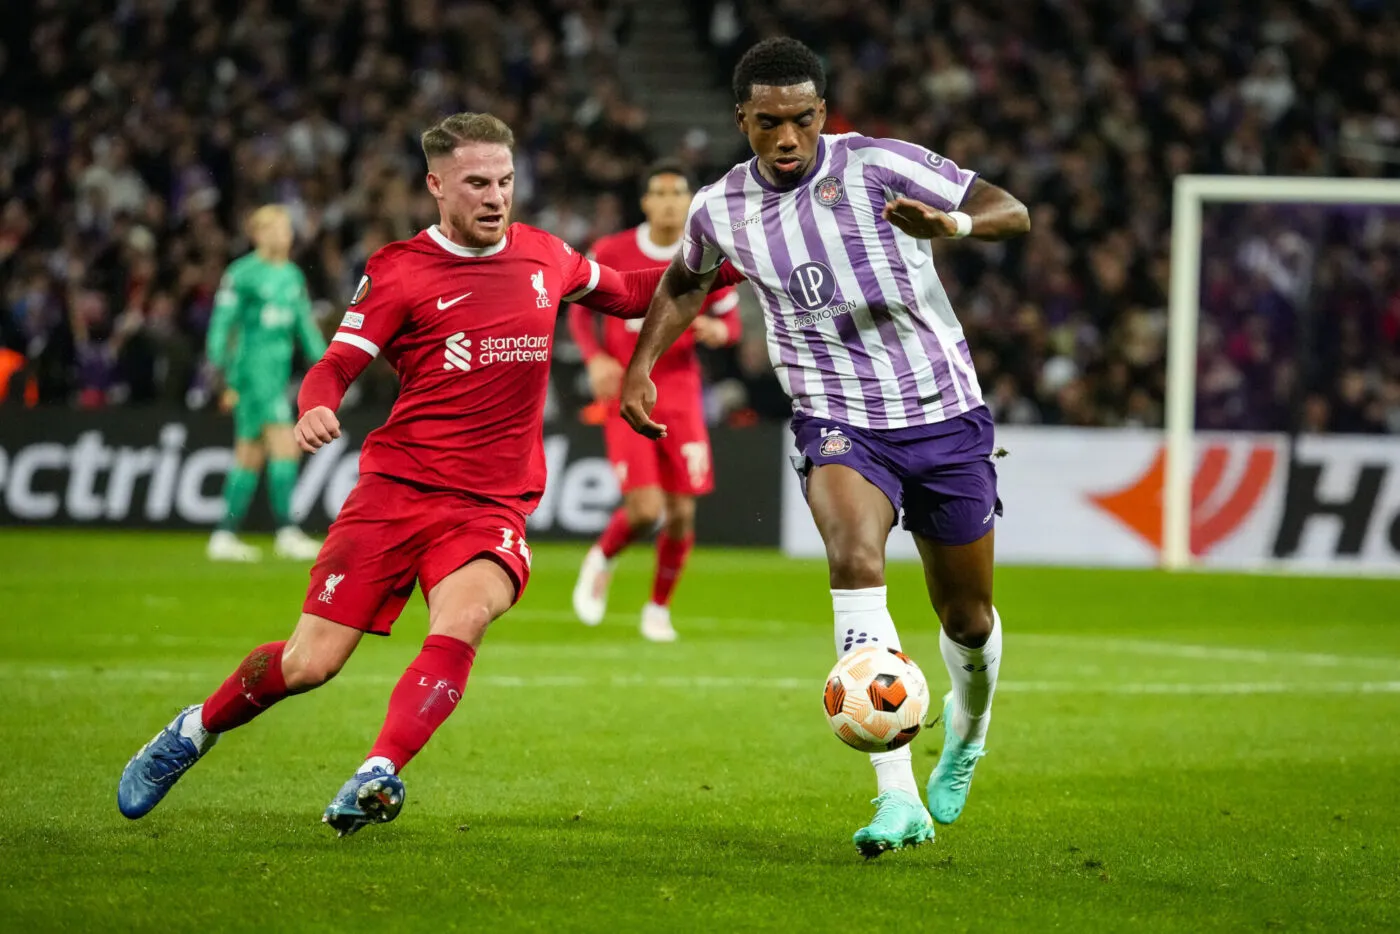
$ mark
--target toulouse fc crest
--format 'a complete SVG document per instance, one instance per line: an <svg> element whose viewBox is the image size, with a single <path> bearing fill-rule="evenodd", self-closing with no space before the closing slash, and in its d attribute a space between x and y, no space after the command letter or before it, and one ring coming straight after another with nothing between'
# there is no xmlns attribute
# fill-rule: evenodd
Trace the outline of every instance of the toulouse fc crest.
<svg viewBox="0 0 1400 934"><path fill-rule="evenodd" d="M819 448L819 453L825 457L839 456L851 450L852 443L849 438L839 433L833 433L824 436Z"/></svg>
<svg viewBox="0 0 1400 934"><path fill-rule="evenodd" d="M843 199L844 193L841 181L836 176L828 176L818 181L814 188L815 198L822 206L833 207Z"/></svg>

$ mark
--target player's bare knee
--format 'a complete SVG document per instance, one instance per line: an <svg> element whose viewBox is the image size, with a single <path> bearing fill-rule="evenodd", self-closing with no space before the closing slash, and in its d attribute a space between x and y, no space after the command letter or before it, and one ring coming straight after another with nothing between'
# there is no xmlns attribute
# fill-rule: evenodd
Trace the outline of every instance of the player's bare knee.
<svg viewBox="0 0 1400 934"><path fill-rule="evenodd" d="M668 499L666 506L665 527L666 534L672 539L682 539L688 537L694 533L695 511L695 500L689 497L674 497Z"/></svg>
<svg viewBox="0 0 1400 934"><path fill-rule="evenodd" d="M257 471L261 470L266 459L266 452L261 444L257 442L246 442L236 445L235 460L238 466L246 470Z"/></svg>
<svg viewBox="0 0 1400 934"><path fill-rule="evenodd" d="M285 655L282 660L284 681L290 691L295 693L311 690L324 684L337 675L345 663L345 659L336 656L294 653Z"/></svg>
<svg viewBox="0 0 1400 934"><path fill-rule="evenodd" d="M882 548L868 543L839 543L828 547L828 558L830 586L835 589L859 589L884 586L884 557Z"/></svg>
<svg viewBox="0 0 1400 934"><path fill-rule="evenodd" d="M435 635L449 636L474 646L479 644L486 630L496 616L484 602L471 600L441 610L433 614L430 620L430 632Z"/></svg>
<svg viewBox="0 0 1400 934"><path fill-rule="evenodd" d="M654 529L662 519L664 500L658 495L650 495L638 492L628 497L625 503L625 508L629 525L636 533L648 533Z"/></svg>
<svg viewBox="0 0 1400 934"><path fill-rule="evenodd" d="M955 599L947 601L938 610L942 626L949 638L960 645L970 648L978 648L985 644L989 638L993 627L992 604L988 601L977 599Z"/></svg>

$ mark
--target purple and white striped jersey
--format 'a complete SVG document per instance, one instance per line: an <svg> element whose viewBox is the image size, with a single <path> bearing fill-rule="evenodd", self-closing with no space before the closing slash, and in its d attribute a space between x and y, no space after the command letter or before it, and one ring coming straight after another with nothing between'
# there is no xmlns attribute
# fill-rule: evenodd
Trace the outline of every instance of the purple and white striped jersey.
<svg viewBox="0 0 1400 934"><path fill-rule="evenodd" d="M884 202L901 194L949 212L958 208L977 175L926 149L903 141L848 134L821 136L813 170L795 188L777 189L760 176L756 159L735 166L722 179L698 191L691 205L681 255L689 270L706 273L726 258L752 281L764 309L770 359L797 412L872 429L895 429L943 421L984 404L963 332L935 270L928 242L911 238L880 217Z"/></svg>

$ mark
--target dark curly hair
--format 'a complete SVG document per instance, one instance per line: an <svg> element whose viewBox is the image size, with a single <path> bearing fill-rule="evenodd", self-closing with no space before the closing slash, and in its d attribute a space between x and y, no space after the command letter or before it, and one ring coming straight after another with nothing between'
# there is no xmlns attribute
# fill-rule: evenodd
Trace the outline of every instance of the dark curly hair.
<svg viewBox="0 0 1400 934"><path fill-rule="evenodd" d="M733 87L736 103L742 104L750 100L754 85L785 87L811 81L818 97L824 96L826 85L825 70L817 54L805 44L793 38L778 37L762 40L747 50L736 66L733 75Z"/></svg>

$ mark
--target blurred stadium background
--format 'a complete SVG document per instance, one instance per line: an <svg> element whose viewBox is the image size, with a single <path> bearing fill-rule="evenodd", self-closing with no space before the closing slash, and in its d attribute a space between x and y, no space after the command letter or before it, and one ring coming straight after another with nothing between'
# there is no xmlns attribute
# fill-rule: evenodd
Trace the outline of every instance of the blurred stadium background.
<svg viewBox="0 0 1400 934"><path fill-rule="evenodd" d="M1152 568L1160 561L1171 216L1174 179L1187 174L1393 179L1400 186L1400 14L1387 0L21 0L0 13L0 697L7 731L31 750L47 741L33 724L58 705L73 731L100 728L113 736L80 781L53 753L19 752L21 764L81 800L67 816L26 820L7 801L0 898L37 929L84 923L115 906L138 928L162 917L143 905L145 888L95 889L108 867L140 865L150 842L134 842L105 799L128 746L226 667L249 633L286 631L305 571L208 568L200 538L221 514L219 488L232 459L203 348L214 292L225 265L248 249L245 216L260 203L286 204L297 232L293 260L305 271L326 333L377 248L437 220L425 190L417 132L454 110L492 111L516 128L517 216L580 247L639 221L637 175L656 156L675 155L703 182L749 154L733 125L727 78L736 59L754 40L786 33L812 44L830 69L828 131L898 136L938 150L1012 191L1031 207L1032 233L1000 244L963 242L941 248L940 269L1010 456L1000 463L1008 512L999 545L1009 646L1025 631L1026 669L1008 659L1004 751L990 762L968 815L998 798L1094 794L1083 789L1104 774L1122 809L1108 809L1101 849L1125 848L1112 870L1057 837L1026 842L1005 825L1059 820L1048 806L1004 801L982 817L985 849L847 890L901 892L943 882L994 899L994 876L1039 866L1028 901L1000 907L991 925L1089 928L1073 911L1095 909L1104 929L1383 929L1395 922L1393 803L1377 796L1400 764L1396 735L1363 732L1364 724L1395 724L1400 689L1400 591L1394 582L1025 571L1019 565ZM1203 226L1191 547L1200 563L1222 569L1400 573L1400 205L1206 205ZM603 658L579 642L566 613L578 544L543 548L545 572L519 614L517 667L538 642L546 676L604 667L625 678L639 659L658 677L753 676L755 647L802 661L783 677L811 675L782 714L807 745L829 742L815 718L828 612L819 543L787 470L786 404L763 349L763 321L746 293L744 338L736 348L703 352L718 492L700 504L698 559L676 611L683 641L666 657L619 625ZM584 542L602 528L616 498L582 367L560 316L546 430L552 485L532 523L532 539ZM347 400L348 438L304 465L295 508L324 530L355 479L355 449L395 391L393 372L380 362ZM802 830L740 824L776 841L776 861L793 871L772 883L826 912L808 920L828 926L836 893L806 878L806 830L838 851L855 812L814 803ZM658 880L644 870L616 891L657 906L685 929L713 903L733 898L735 928L782 925L781 902ZM170 672L199 657L204 680L146 683L126 706L76 673L126 666ZM1108 671L1130 706L1110 728L1089 716L1099 701L1018 696ZM502 910L509 927L590 927L541 880L537 917L495 892L466 897ZM780 742L785 767L832 771L862 789L864 763ZM545 861L575 888L606 887L580 866L630 842L566 849ZM682 683L656 687L681 723L703 722L738 701L674 697ZM268 730L309 785L325 784L288 721ZM510 833L547 831L501 819L490 839L512 872L531 874ZM1180 822L1164 847L1196 848L1199 866L1135 849L1165 822ZM459 808L512 814L505 772ZM1195 822L1232 814L1219 783L1248 800L1254 824L1232 831ZM926 614L916 571L892 570L905 615ZM196 816L204 841L235 833L208 795ZM752 874L771 870L762 850L709 842ZM1181 808L1171 776L1213 788L1201 812ZM254 829L283 841L314 832L275 812ZM1117 740L1134 763L1097 747L1091 769L1063 747ZM1131 896L1091 892L1072 880L1137 879ZM350 761L359 740L322 735L321 758ZM508 664L480 691L487 710L519 672ZM246 927L236 915L199 915L202 929ZM607 908L625 925L650 923L637 906ZM667 833L665 800L637 834ZM790 581L804 595L780 606L772 582ZM384 685L353 708L377 718ZM308 700L333 735L332 701ZM980 924L977 912L945 915L960 930ZM816 876L846 871L823 849ZM25 878L48 879L57 894L35 896ZM452 835L400 842L459 848ZM596 752L581 745L571 766L586 771ZM89 833L100 858L73 855Z"/></svg>

